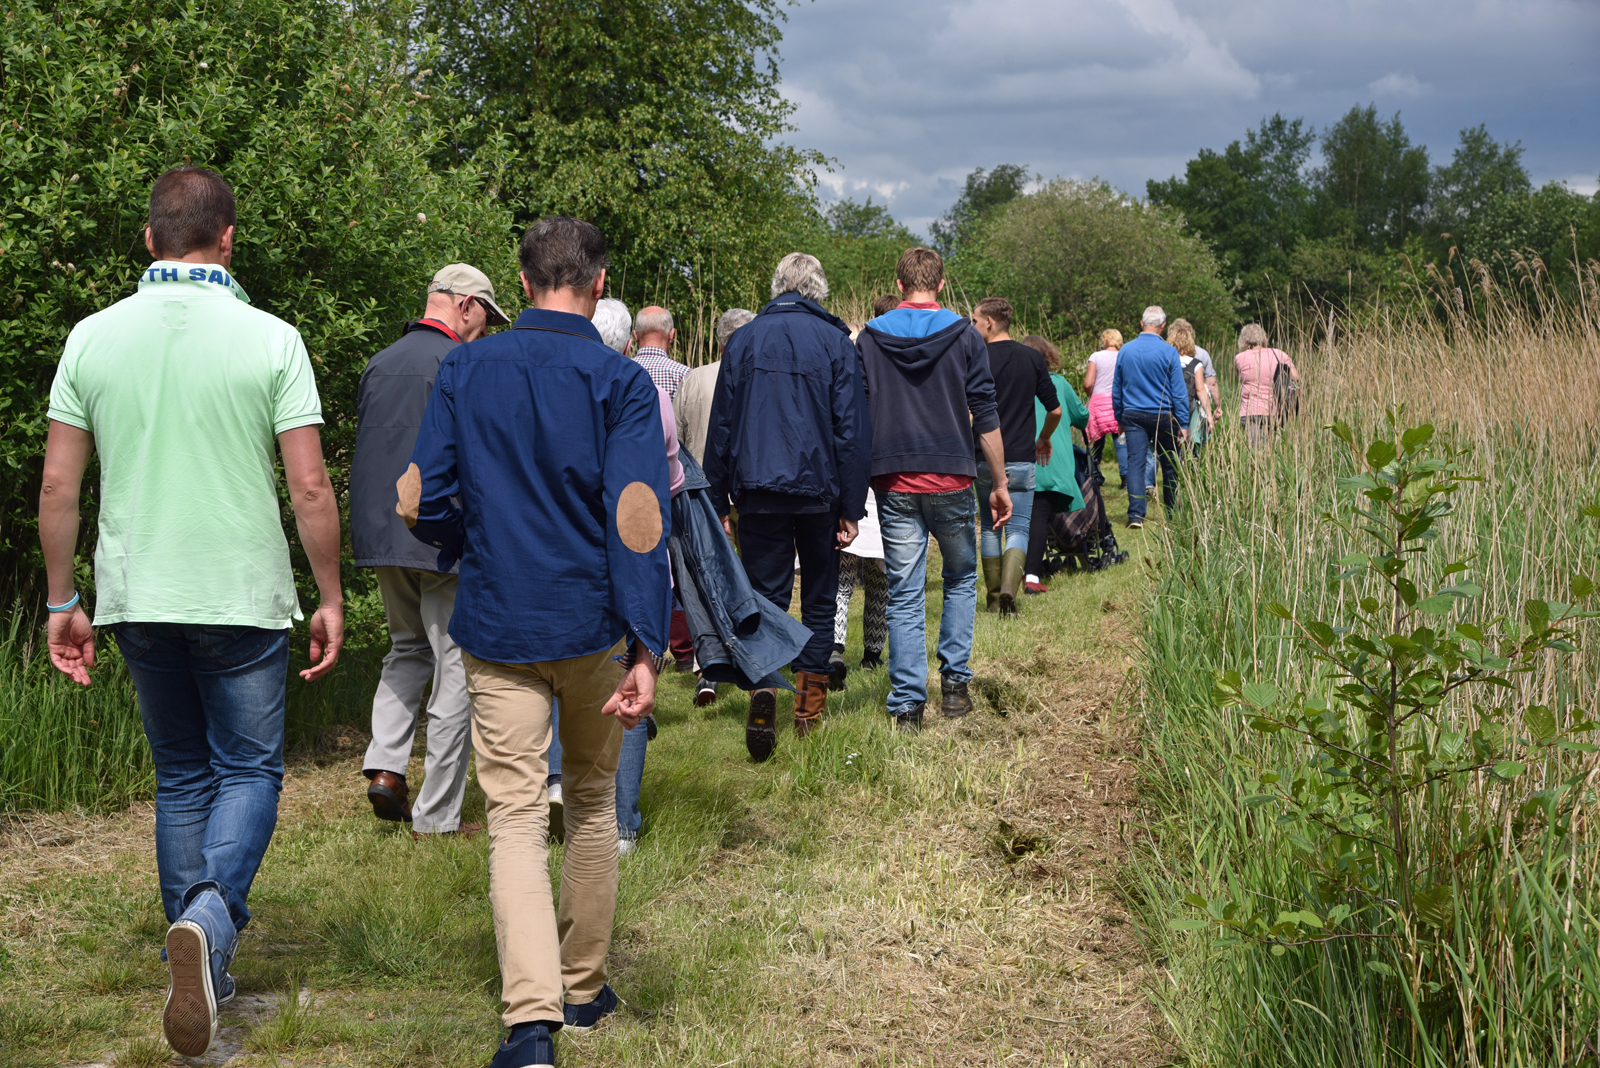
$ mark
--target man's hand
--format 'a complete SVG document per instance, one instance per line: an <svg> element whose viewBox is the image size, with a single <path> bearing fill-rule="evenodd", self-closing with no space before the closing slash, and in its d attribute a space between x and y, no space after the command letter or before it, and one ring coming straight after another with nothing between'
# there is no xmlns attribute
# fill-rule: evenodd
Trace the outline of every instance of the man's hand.
<svg viewBox="0 0 1600 1068"><path fill-rule="evenodd" d="M641 643L636 643L635 664L624 673L615 690L602 709L603 714L615 716L626 729L631 729L653 712L657 675L652 655Z"/></svg>
<svg viewBox="0 0 1600 1068"><path fill-rule="evenodd" d="M994 519L993 526L997 530L1001 527L1010 519L1012 512L1012 504L1008 489L1004 484L996 484L989 497L991 512Z"/></svg>
<svg viewBox="0 0 1600 1068"><path fill-rule="evenodd" d="M1042 436L1035 442L1036 462L1041 465L1048 465L1051 461L1053 454L1053 445L1050 437Z"/></svg>
<svg viewBox="0 0 1600 1068"><path fill-rule="evenodd" d="M88 669L93 667L95 658L94 637L91 621L80 604L69 611L50 614L48 621L47 641L50 658L55 667L75 682L86 687L91 684Z"/></svg>
<svg viewBox="0 0 1600 1068"><path fill-rule="evenodd" d="M1179 443L1187 443L1190 436L1189 428L1185 427L1180 429L1178 438Z"/></svg>
<svg viewBox="0 0 1600 1068"><path fill-rule="evenodd" d="M838 523L839 529L837 536L837 544L839 549L845 549L854 542L859 532L858 522L841 518Z"/></svg>
<svg viewBox="0 0 1600 1068"><path fill-rule="evenodd" d="M722 527L727 535L731 540L734 536L730 515L725 515L721 517Z"/></svg>
<svg viewBox="0 0 1600 1068"><path fill-rule="evenodd" d="M323 602L311 618L309 623L310 641L309 656L312 666L300 672L301 677L308 682L326 675L335 666L344 642L344 622L342 602Z"/></svg>

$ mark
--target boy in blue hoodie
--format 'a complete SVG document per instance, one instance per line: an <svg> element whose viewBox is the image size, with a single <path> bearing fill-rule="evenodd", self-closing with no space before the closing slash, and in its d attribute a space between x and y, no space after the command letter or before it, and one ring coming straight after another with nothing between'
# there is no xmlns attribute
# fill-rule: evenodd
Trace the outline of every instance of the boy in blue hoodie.
<svg viewBox="0 0 1600 1068"><path fill-rule="evenodd" d="M945 281L941 256L920 246L904 252L897 265L897 285L903 298L898 307L870 321L856 338L866 378L872 433L872 484L876 497L889 581L889 711L899 729L920 730L927 697L924 588L929 534L938 542L943 560L943 608L938 646L943 714L953 719L972 710L967 689L976 605L975 475L974 437L991 469L1004 470L1004 454L987 346L970 321L936 303ZM995 528L1003 527L1013 510L1007 486L998 481L989 496Z"/></svg>

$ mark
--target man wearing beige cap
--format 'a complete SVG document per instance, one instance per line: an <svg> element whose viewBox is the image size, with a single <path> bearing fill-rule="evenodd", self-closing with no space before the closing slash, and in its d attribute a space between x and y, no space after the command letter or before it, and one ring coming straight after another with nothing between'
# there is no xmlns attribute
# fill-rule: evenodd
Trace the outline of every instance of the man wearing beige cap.
<svg viewBox="0 0 1600 1068"><path fill-rule="evenodd" d="M510 322L495 301L493 286L481 270L458 262L440 269L429 284L424 318L406 325L400 339L371 358L363 373L358 392L358 427L350 481L351 534L355 566L375 568L392 642L381 673L372 708L372 741L363 760L369 799L379 819L411 822L414 836L477 830L460 824L470 742L470 709L461 652L447 632L456 594L457 574L436 571L437 553L415 539L395 511L395 484L407 467L440 364L455 346L482 337L488 328ZM432 689L427 705L425 780L414 806L408 803L407 771L425 688L431 677Z"/></svg>

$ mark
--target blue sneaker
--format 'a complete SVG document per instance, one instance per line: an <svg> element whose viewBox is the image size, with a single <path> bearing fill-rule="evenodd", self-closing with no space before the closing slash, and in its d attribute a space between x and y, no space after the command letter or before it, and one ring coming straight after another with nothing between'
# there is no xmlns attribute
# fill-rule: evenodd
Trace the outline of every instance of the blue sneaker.
<svg viewBox="0 0 1600 1068"><path fill-rule="evenodd" d="M576 1034L584 1034L594 1029L608 1016L616 1012L622 1003L609 985L605 985L597 997L589 1003L578 1005L564 1003L564 1030L570 1031Z"/></svg>
<svg viewBox="0 0 1600 1068"><path fill-rule="evenodd" d="M227 971L237 945L237 934L223 898L210 888L198 894L167 932L165 950L171 982L163 1014L163 1032L173 1050L183 1056L198 1057L206 1054L216 1036L218 1007L234 996L234 983Z"/></svg>
<svg viewBox="0 0 1600 1068"><path fill-rule="evenodd" d="M509 1036L502 1042L487 1068L553 1068L555 1060L554 1053L554 1040L547 1026L543 1024L536 1024L518 1041L513 1043Z"/></svg>

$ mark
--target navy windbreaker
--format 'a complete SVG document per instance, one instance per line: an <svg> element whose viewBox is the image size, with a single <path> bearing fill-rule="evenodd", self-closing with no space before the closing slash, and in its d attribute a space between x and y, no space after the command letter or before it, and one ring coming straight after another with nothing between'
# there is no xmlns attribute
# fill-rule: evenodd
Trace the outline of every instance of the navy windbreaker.
<svg viewBox="0 0 1600 1068"><path fill-rule="evenodd" d="M460 558L460 580L449 632L461 647L483 660L525 664L604 652L628 633L658 654L667 650L671 595L666 539L670 533L668 471L658 394L646 370L604 345L590 321L571 313L529 309L520 314L514 328L455 348L441 365L408 471L399 484L401 512L416 537L440 549L440 570Z"/></svg>

